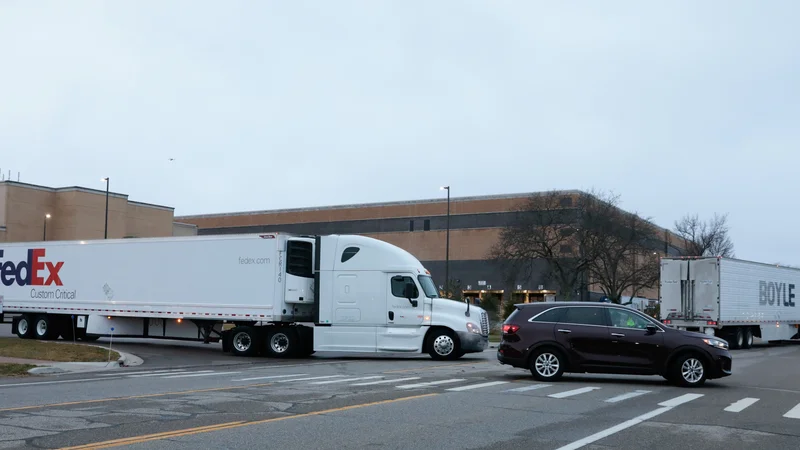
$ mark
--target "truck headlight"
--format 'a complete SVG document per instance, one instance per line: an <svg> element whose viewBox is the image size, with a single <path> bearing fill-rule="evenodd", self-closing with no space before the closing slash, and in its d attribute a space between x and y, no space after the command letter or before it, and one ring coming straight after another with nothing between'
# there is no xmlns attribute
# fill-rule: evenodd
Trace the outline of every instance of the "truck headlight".
<svg viewBox="0 0 800 450"><path fill-rule="evenodd" d="M728 343L719 339L711 338L705 338L707 339L703 339L703 340L706 344L711 346L714 347L722 349L728 349Z"/></svg>
<svg viewBox="0 0 800 450"><path fill-rule="evenodd" d="M468 331L476 334L480 334L481 332L480 328L477 324L469 322L466 325Z"/></svg>

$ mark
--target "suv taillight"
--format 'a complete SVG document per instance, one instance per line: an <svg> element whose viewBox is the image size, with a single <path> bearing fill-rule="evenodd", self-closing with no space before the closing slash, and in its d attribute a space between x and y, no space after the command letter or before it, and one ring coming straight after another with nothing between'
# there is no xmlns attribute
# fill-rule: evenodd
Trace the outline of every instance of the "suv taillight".
<svg viewBox="0 0 800 450"><path fill-rule="evenodd" d="M508 324L504 324L502 328L503 334L515 334L520 328L518 325Z"/></svg>

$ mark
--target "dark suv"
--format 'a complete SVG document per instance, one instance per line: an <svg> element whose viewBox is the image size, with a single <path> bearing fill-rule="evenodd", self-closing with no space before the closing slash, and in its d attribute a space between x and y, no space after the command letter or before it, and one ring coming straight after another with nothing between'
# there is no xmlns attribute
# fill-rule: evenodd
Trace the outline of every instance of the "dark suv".
<svg viewBox="0 0 800 450"><path fill-rule="evenodd" d="M556 381L564 372L645 375L660 375L672 382L685 386L700 386L708 379L721 378L731 375L732 359L726 341L712 336L669 328L650 317L629 307L607 303L576 302L520 303L504 323L502 340L498 348L497 356L500 363L531 370L535 379L542 381Z"/></svg>

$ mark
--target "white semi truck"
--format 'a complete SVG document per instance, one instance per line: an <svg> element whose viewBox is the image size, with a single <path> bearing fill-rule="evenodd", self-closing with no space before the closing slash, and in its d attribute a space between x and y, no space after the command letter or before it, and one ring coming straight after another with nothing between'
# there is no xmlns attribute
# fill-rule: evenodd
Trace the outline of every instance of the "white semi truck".
<svg viewBox="0 0 800 450"><path fill-rule="evenodd" d="M221 343L224 351L243 356L262 354L275 357L306 356L316 351L429 353L433 359L456 359L467 353L483 351L488 345L489 324L486 312L478 307L440 297L430 274L415 256L400 248L380 240L356 235L305 236L276 233L260 234L79 241L58 241L0 244L0 314L12 316L12 329L20 338L41 339L93 340L102 336L196 340Z"/></svg>
<svg viewBox="0 0 800 450"><path fill-rule="evenodd" d="M757 338L763 343L782 342L799 339L800 311L797 289L800 284L800 270L786 267L722 257L689 257L685 258L662 258L660 281L660 318L664 324L681 329L719 336L729 341L731 349L749 349Z"/></svg>

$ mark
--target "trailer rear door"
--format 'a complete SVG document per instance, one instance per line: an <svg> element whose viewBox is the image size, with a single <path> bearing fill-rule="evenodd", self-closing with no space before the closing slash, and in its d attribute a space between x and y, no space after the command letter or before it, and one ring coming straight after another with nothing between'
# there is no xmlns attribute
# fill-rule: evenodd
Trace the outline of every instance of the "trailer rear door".
<svg viewBox="0 0 800 450"><path fill-rule="evenodd" d="M660 312L661 319L676 319L684 317L684 301L685 294L684 290L686 285L688 269L688 261L675 259L661 259Z"/></svg>
<svg viewBox="0 0 800 450"><path fill-rule="evenodd" d="M719 271L719 260L716 258L704 258L690 261L689 274L689 280L691 292L691 296L692 318L696 320L712 321L715 322L719 320L719 282L720 278Z"/></svg>

